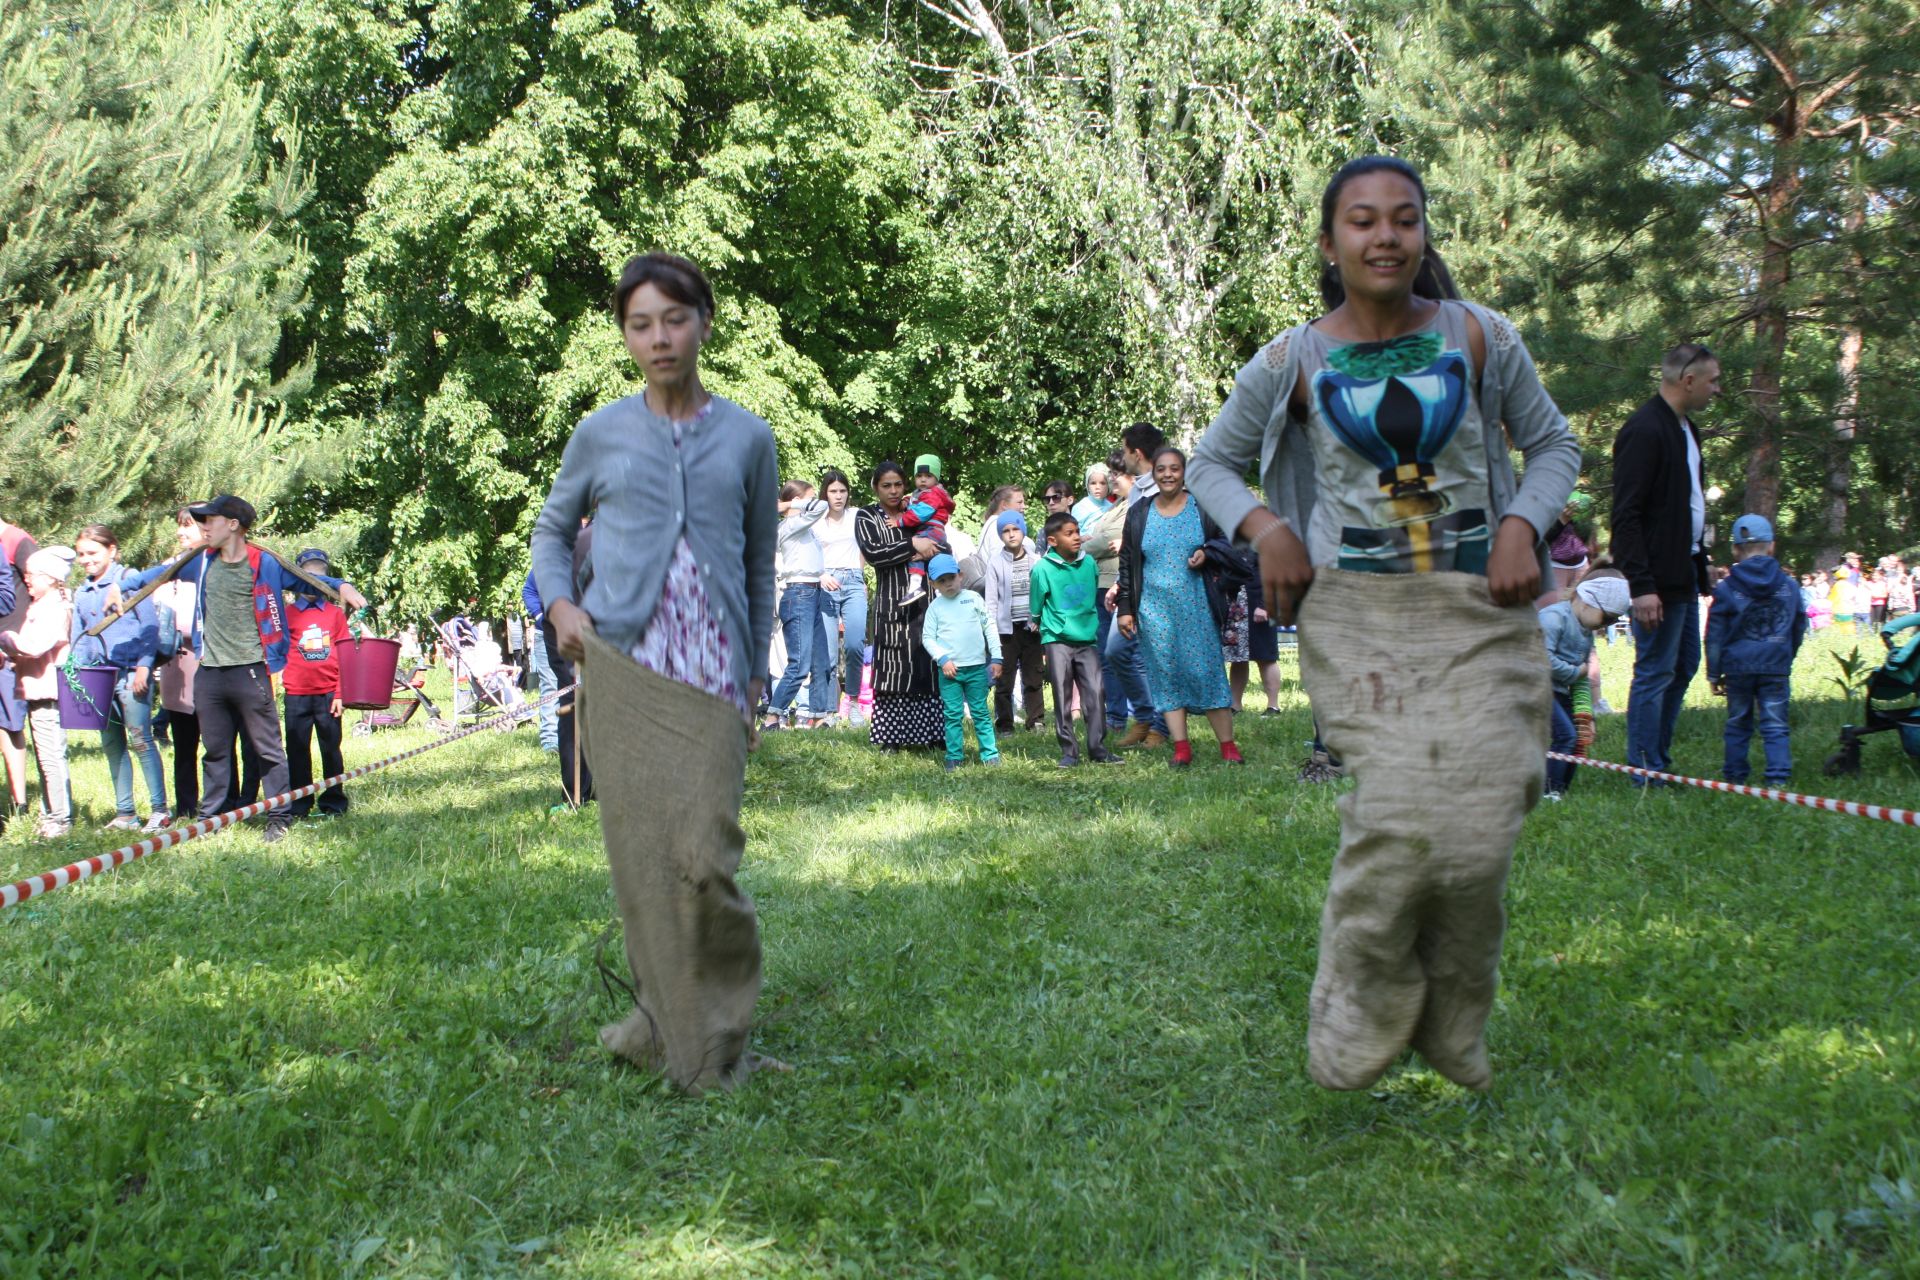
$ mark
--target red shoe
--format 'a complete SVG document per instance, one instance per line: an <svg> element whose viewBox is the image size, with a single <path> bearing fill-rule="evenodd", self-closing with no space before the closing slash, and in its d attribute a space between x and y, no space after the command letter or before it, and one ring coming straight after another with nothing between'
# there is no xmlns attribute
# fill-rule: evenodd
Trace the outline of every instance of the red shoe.
<svg viewBox="0 0 1920 1280"><path fill-rule="evenodd" d="M1219 744L1219 748L1222 761L1229 764L1244 766L1245 762L1235 742L1229 740Z"/></svg>
<svg viewBox="0 0 1920 1280"><path fill-rule="evenodd" d="M1170 765L1175 768L1185 768L1191 766L1193 755L1190 740L1182 740L1174 743L1173 755Z"/></svg>

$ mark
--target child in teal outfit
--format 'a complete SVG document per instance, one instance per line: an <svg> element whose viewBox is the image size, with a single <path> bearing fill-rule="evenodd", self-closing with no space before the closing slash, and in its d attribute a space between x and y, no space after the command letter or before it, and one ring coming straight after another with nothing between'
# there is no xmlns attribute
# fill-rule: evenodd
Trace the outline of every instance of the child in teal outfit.
<svg viewBox="0 0 1920 1280"><path fill-rule="evenodd" d="M1119 757L1104 748L1104 686L1095 643L1097 636L1097 566L1092 556L1082 554L1080 528L1070 513L1058 511L1048 518L1043 532L1050 550L1031 570L1030 611L1040 630L1054 695L1056 730L1062 753L1057 765L1065 769L1080 764L1072 714L1073 696L1076 686L1085 722L1089 757L1097 763L1119 763Z"/></svg>
<svg viewBox="0 0 1920 1280"><path fill-rule="evenodd" d="M922 642L940 672L939 682L945 722L946 770L954 770L964 762L964 721L967 709L971 708L982 765L1000 764L992 718L988 711L987 692L1001 672L1001 657L998 630L978 592L961 590L958 563L949 553L932 556L927 568L937 594L928 607L923 624Z"/></svg>

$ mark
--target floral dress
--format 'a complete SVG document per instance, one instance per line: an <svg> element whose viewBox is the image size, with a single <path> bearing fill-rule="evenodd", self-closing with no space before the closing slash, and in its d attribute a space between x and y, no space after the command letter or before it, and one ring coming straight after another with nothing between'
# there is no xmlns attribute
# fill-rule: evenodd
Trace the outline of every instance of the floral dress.
<svg viewBox="0 0 1920 1280"><path fill-rule="evenodd" d="M695 556L683 532L676 544L658 607L630 654L638 664L670 679L725 699L748 713L747 698L732 676L730 642L715 620ZM673 443L677 451L683 447L684 427L703 419L717 403L711 398L687 423L673 422Z"/></svg>
<svg viewBox="0 0 1920 1280"><path fill-rule="evenodd" d="M1228 606L1227 620L1221 631L1222 659L1227 663L1250 662L1250 613L1247 590L1243 587L1237 591Z"/></svg>

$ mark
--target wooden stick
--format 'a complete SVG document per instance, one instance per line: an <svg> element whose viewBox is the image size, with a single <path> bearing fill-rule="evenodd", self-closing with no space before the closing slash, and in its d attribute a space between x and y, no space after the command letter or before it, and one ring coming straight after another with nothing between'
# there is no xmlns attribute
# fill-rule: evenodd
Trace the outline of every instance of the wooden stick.
<svg viewBox="0 0 1920 1280"><path fill-rule="evenodd" d="M274 557L287 571L331 600L345 608L345 603L336 590L298 566L299 565L260 541L249 539L253 544L265 553Z"/></svg>
<svg viewBox="0 0 1920 1280"><path fill-rule="evenodd" d="M176 575L188 560L202 552L203 548L194 548L179 555L165 565L160 576L135 593L131 598L122 600L118 608L105 613L100 621L85 630L84 636L97 638L110 626L135 608Z"/></svg>
<svg viewBox="0 0 1920 1280"><path fill-rule="evenodd" d="M210 550L203 546L182 553L166 564L160 576L148 584L129 599L123 600L117 610L108 612L101 621L86 630L85 635L96 638L113 623L124 616L176 575L188 560ZM344 608L345 603L334 588L312 575L278 552L256 540L249 539L250 543L279 562L292 575Z"/></svg>

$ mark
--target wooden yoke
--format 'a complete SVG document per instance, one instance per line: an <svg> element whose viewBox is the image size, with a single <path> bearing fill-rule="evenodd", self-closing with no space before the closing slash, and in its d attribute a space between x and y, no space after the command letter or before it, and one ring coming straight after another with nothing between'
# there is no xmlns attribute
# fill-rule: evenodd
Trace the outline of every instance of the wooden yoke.
<svg viewBox="0 0 1920 1280"><path fill-rule="evenodd" d="M96 637L166 583L172 580L188 560L207 551L204 545L182 553L166 564L159 576L128 599L120 600L116 596L109 599L108 610L101 620L85 631L85 636ZM294 562L265 544L249 539L250 544L276 560L292 575L338 605L346 607L336 590L301 568Z"/></svg>
<svg viewBox="0 0 1920 1280"><path fill-rule="evenodd" d="M288 572L332 601L346 609L345 603L336 590L298 566L295 562L263 543L250 539L251 544L278 561Z"/></svg>
<svg viewBox="0 0 1920 1280"><path fill-rule="evenodd" d="M109 601L107 609L100 621L85 630L84 635L97 638L110 626L155 592L158 588L172 579L189 559L202 553L203 548L196 547L177 556L165 565L160 576L141 589L129 599L119 600L116 583Z"/></svg>

